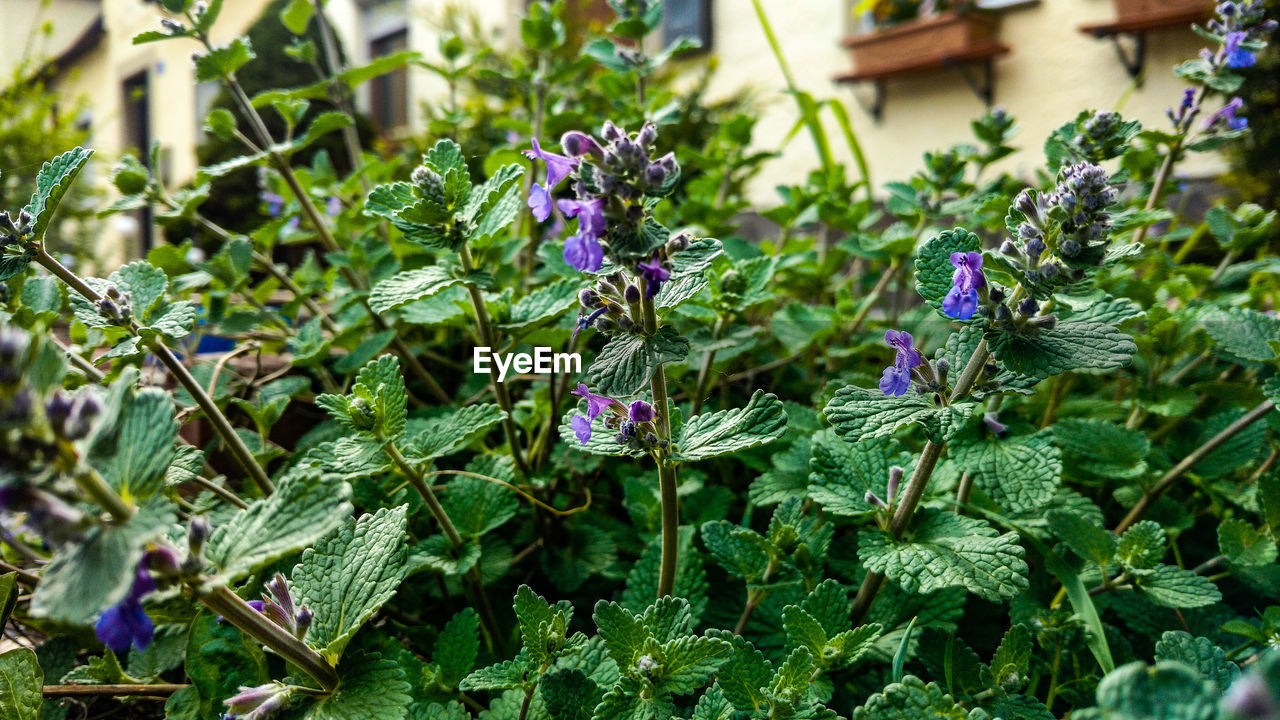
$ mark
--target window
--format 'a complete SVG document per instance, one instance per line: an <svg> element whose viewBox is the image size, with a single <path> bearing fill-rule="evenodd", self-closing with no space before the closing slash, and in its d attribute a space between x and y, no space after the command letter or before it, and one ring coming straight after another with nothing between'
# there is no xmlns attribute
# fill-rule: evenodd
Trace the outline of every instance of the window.
<svg viewBox="0 0 1280 720"><path fill-rule="evenodd" d="M406 68L400 68L373 79L370 83L371 116L382 131L386 132L408 124L409 120L408 74ZM393 54L408 49L408 31L406 27L372 39L369 46L369 55L371 59Z"/></svg>
<svg viewBox="0 0 1280 720"><path fill-rule="evenodd" d="M702 51L710 49L712 44L711 11L711 0L664 0L663 35L664 44L668 44L682 37L694 38L700 42Z"/></svg>
<svg viewBox="0 0 1280 720"><path fill-rule="evenodd" d="M122 85L123 101L123 110L122 115L125 147L135 149L142 163L149 166L151 139L148 72L145 70L125 79ZM136 239L131 238L136 254L143 257L154 245L154 232L151 209L149 205L133 212L138 223L139 233Z"/></svg>

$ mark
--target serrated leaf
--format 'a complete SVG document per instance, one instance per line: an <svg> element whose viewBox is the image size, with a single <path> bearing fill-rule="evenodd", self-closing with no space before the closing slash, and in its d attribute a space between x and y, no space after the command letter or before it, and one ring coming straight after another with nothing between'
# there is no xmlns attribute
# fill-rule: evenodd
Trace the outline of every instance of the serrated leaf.
<svg viewBox="0 0 1280 720"><path fill-rule="evenodd" d="M314 613L312 626L306 638L307 643L319 649L326 658L336 661L349 641L364 623L394 595L407 570L407 555L405 542L407 505L393 509L383 508L373 514L347 520L336 533L303 553L299 563L293 570L291 585L299 603L308 605Z"/></svg>
<svg viewBox="0 0 1280 720"><path fill-rule="evenodd" d="M704 686L712 677L716 671L728 658L731 652L729 643L715 638L686 636L680 637L663 644L661 651L662 671L660 686L663 691L675 694L687 694Z"/></svg>
<svg viewBox="0 0 1280 720"><path fill-rule="evenodd" d="M826 512L845 517L856 517L874 512L878 509L866 500L866 493L870 491L881 497L885 496L890 467L895 466L908 467L912 459L894 439L882 437L858 442L846 442L829 429L815 435L811 450L808 496L820 504Z"/></svg>
<svg viewBox="0 0 1280 720"><path fill-rule="evenodd" d="M1051 443L1049 433L1043 432L1028 436L984 437L975 432L960 435L953 440L949 448L953 460L964 471L973 474L976 485L1007 512L1022 514L1034 512L1053 500L1061 481L1062 465L1059 449Z"/></svg>
<svg viewBox="0 0 1280 720"><path fill-rule="evenodd" d="M1264 566L1276 562L1278 553L1275 539L1268 532L1261 532L1245 521L1237 518L1232 518L1222 521L1218 528L1218 539L1220 550L1230 563L1241 566L1252 567Z"/></svg>
<svg viewBox="0 0 1280 720"><path fill-rule="evenodd" d="M415 460L429 460L445 456L461 450L476 437L504 419L506 415L496 404L478 404L464 407L444 415L423 421L410 423L406 432L409 442L405 453Z"/></svg>
<svg viewBox="0 0 1280 720"><path fill-rule="evenodd" d="M731 656L721 667L717 675L717 685L737 711L757 716L766 709L769 701L764 692L774 675L772 665L757 648L745 639L726 630L708 631L709 636L718 637L730 643L732 652Z"/></svg>
<svg viewBox="0 0 1280 720"><path fill-rule="evenodd" d="M1140 591L1153 602L1164 607L1179 608L1196 608L1215 604L1222 599L1221 593L1209 579L1178 567L1161 564L1146 574L1135 577L1135 584Z"/></svg>
<svg viewBox="0 0 1280 720"><path fill-rule="evenodd" d="M237 37L225 46L214 49L196 58L196 82L216 81L233 74L246 63L255 57L247 37Z"/></svg>
<svg viewBox="0 0 1280 720"><path fill-rule="evenodd" d="M973 404L958 403L945 407L936 407L930 396L911 393L898 397L887 396L878 390L849 386L839 389L822 411L841 437L855 443L874 438L893 436L900 428L918 424L930 440L945 441L965 425L973 410Z"/></svg>
<svg viewBox="0 0 1280 720"><path fill-rule="evenodd" d="M888 685L881 692L871 696L862 707L855 707L852 716L853 720L922 720L940 718L964 720L970 713L959 705L935 683L926 684L917 677L908 675L899 682Z"/></svg>
<svg viewBox="0 0 1280 720"><path fill-rule="evenodd" d="M447 623L441 631L433 651L433 661L439 669L439 679L447 687L457 687L461 680L471 672L477 658L479 647L479 623L477 613L472 608L465 608Z"/></svg>
<svg viewBox="0 0 1280 720"><path fill-rule="evenodd" d="M536 325L558 317L577 303L577 298L581 283L575 280L563 279L539 289L517 301L511 308L509 320L501 325L506 328L518 329Z"/></svg>
<svg viewBox="0 0 1280 720"><path fill-rule="evenodd" d="M1111 562L1115 554L1117 541L1113 535L1103 527L1073 511L1055 508L1049 510L1046 516L1049 528L1065 545L1078 555L1099 565L1104 565Z"/></svg>
<svg viewBox="0 0 1280 720"><path fill-rule="evenodd" d="M708 604L708 586L701 553L695 551L693 542L694 528L683 525L679 530L676 576L672 595L688 600L691 613L696 617L701 617ZM622 596L622 606L632 612L642 612L657 595L661 558L661 537L653 537L629 573Z"/></svg>
<svg viewBox="0 0 1280 720"><path fill-rule="evenodd" d="M105 414L106 420L97 426L91 438L86 460L98 470L106 481L126 500L144 501L159 492L174 454L174 443L179 429L173 417L173 400L170 394L156 388L144 388L135 392L131 387L125 387L121 393L114 394ZM116 382L132 385L131 381L121 380Z"/></svg>
<svg viewBox="0 0 1280 720"><path fill-rule="evenodd" d="M397 309L409 303L430 297L447 288L461 282L461 278L456 278L446 269L440 266L432 266L424 268L397 273L377 283L370 292L369 301L371 309L380 314Z"/></svg>
<svg viewBox="0 0 1280 720"><path fill-rule="evenodd" d="M600 352L587 370L588 383L599 393L607 396L626 397L634 395L646 388L653 374L661 368L663 364L683 361L689 351L689 342L669 326L662 326L654 336L624 334L615 336Z"/></svg>
<svg viewBox="0 0 1280 720"><path fill-rule="evenodd" d="M1029 587L1023 548L1019 545L1017 533L999 534L984 521L934 509L916 513L920 519L901 541L895 541L892 535L882 530L863 531L859 536L859 557L868 569L884 574L909 593L927 593L950 587L962 587L985 599L996 602L1013 598Z"/></svg>
<svg viewBox="0 0 1280 720"><path fill-rule="evenodd" d="M54 214L69 188L94 151L81 147L76 147L44 163L36 178L36 188L24 209L33 219L32 232L36 238L42 238Z"/></svg>
<svg viewBox="0 0 1280 720"><path fill-rule="evenodd" d="M74 625L87 625L98 613L121 600L133 584L136 568L142 557L145 543L158 537L171 525L174 519L170 510L163 504L153 503L142 507L127 523L119 525L97 525L88 530L78 543L62 548L45 569L31 600L30 611L32 615Z"/></svg>
<svg viewBox="0 0 1280 720"><path fill-rule="evenodd" d="M39 717L43 699L43 689L44 673L40 666L35 653L26 648L17 648L0 655L0 714L7 720L35 720Z"/></svg>
<svg viewBox="0 0 1280 720"><path fill-rule="evenodd" d="M314 469L291 474L281 481L273 495L256 500L214 530L207 545L206 556L220 571L218 580L223 583L231 583L291 553L309 546L332 531L351 513L350 486L343 482L324 477Z"/></svg>
<svg viewBox="0 0 1280 720"><path fill-rule="evenodd" d="M1150 440L1140 431L1127 428L1104 420L1069 418L1058 421L1052 428L1054 442L1066 455L1065 467L1077 468L1089 474L1118 479L1130 479L1145 473L1147 466L1145 459L1150 450Z"/></svg>
<svg viewBox="0 0 1280 720"><path fill-rule="evenodd" d="M724 455L767 443L782 436L786 430L786 413L783 404L775 395L757 390L745 407L712 413L703 413L688 419L681 428L674 458L679 461L696 461Z"/></svg>
<svg viewBox="0 0 1280 720"><path fill-rule="evenodd" d="M1270 361L1276 357L1276 352L1269 343L1280 341L1280 321L1259 311L1246 308L1230 308L1209 314L1203 320L1205 331L1229 357L1247 361L1262 362Z"/></svg>
<svg viewBox="0 0 1280 720"><path fill-rule="evenodd" d="M770 557L764 538L750 528L743 527L723 520L702 525L702 539L707 548L720 565L733 576L742 578L749 584L760 582L769 564Z"/></svg>
<svg viewBox="0 0 1280 720"><path fill-rule="evenodd" d="M528 675L537 669L527 655L522 652L513 659L500 662L494 665L475 670L462 680L459 686L461 691L484 690L499 690L523 688Z"/></svg>
<svg viewBox="0 0 1280 720"><path fill-rule="evenodd" d="M1142 718L1153 720L1211 720L1217 716L1217 701L1212 684L1191 668L1180 663L1164 661L1152 666L1137 662L1122 666L1107 675L1099 684L1096 692L1097 704L1105 719Z"/></svg>
<svg viewBox="0 0 1280 720"><path fill-rule="evenodd" d="M1239 667L1227 658L1227 653L1207 638L1193 636L1185 631L1166 631L1155 645L1155 661L1174 661L1182 663L1197 670L1202 676L1215 684L1219 693L1225 692L1240 674Z"/></svg>
<svg viewBox="0 0 1280 720"><path fill-rule="evenodd" d="M1116 549L1116 560L1131 572L1144 572L1156 567L1167 551L1168 540L1167 533L1158 523L1150 520L1144 520L1129 527L1121 537Z"/></svg>
<svg viewBox="0 0 1280 720"><path fill-rule="evenodd" d="M992 353L1003 366L1013 372L1030 377L1043 378L1072 371L1082 372L1107 371L1128 365L1137 349L1136 345L1128 334L1104 323L1065 321L1050 329L1024 329L1017 331L1008 331L998 328L990 329L986 335Z"/></svg>
<svg viewBox="0 0 1280 720"><path fill-rule="evenodd" d="M410 684L405 680L404 670L394 660L382 657L379 653L362 652L349 657L337 668L341 684L334 693L302 708L300 716L304 720L404 720L407 709L412 700Z"/></svg>
<svg viewBox="0 0 1280 720"><path fill-rule="evenodd" d="M603 697L599 686L579 669L559 669L548 673L541 678L538 687L538 691L546 707L550 720L591 720L593 710Z"/></svg>

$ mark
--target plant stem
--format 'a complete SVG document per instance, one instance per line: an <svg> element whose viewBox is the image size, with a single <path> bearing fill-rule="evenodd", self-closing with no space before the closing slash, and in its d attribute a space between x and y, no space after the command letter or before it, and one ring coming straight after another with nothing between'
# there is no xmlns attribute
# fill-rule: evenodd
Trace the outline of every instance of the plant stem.
<svg viewBox="0 0 1280 720"><path fill-rule="evenodd" d="M426 482L423 474L403 455L392 441L386 441L382 449L419 493L454 550L463 546L465 541L451 520L430 486ZM465 575L484 628L488 647L492 651L500 638L497 622L484 588L482 579L477 568L473 566Z"/></svg>
<svg viewBox="0 0 1280 720"><path fill-rule="evenodd" d="M1178 480L1208 455L1247 427L1275 409L1275 404L1268 399L1209 439L1161 477L1159 481L1148 490L1114 530L1115 534L1120 534L1140 520L1147 510Z"/></svg>
<svg viewBox="0 0 1280 720"><path fill-rule="evenodd" d="M492 388L499 406L505 413L503 425L513 459L521 473L527 476L531 473L521 450L518 431L513 414L513 406L505 384L500 380L497 368L491 362L489 371ZM467 283L467 289L472 302L481 343L492 349L495 343L492 330L481 290L473 284ZM474 262L469 248L464 243L458 252L463 270L468 275L474 271Z"/></svg>
<svg viewBox="0 0 1280 720"><path fill-rule="evenodd" d="M901 538L926 490L930 479L945 448L945 442L926 441L920 458L890 521L889 530L895 539ZM958 379L947 403L952 404L971 391L989 356L985 339L980 341ZM885 579L881 573L869 571L863 582L855 599L852 611L853 625L858 626L864 622Z"/></svg>
<svg viewBox="0 0 1280 720"><path fill-rule="evenodd" d="M177 381L191 395L235 458L263 494L268 495L274 492L274 487L268 475L236 432L229 421L189 371L157 337L145 341L146 346L159 361L166 366ZM42 244L37 246L36 261L96 306L103 298L71 271L47 253Z"/></svg>
<svg viewBox="0 0 1280 720"><path fill-rule="evenodd" d="M752 615L767 595L768 591L761 586L748 591L748 599L734 629L734 635L742 635ZM777 561L771 557L770 562L761 578L761 585L767 584L777 566Z"/></svg>
<svg viewBox="0 0 1280 720"><path fill-rule="evenodd" d="M962 507L969 502L974 482L974 477L972 473L966 472L962 474L957 491L957 506L954 511L959 515L962 511Z"/></svg>
<svg viewBox="0 0 1280 720"><path fill-rule="evenodd" d="M272 650L278 655L301 669L329 693L335 690L338 684L338 677L333 667L323 658L303 642L274 623L224 586L199 597L200 601L235 627Z"/></svg>
<svg viewBox="0 0 1280 720"><path fill-rule="evenodd" d="M661 598L673 593L678 564L679 527L678 482L676 465L668 460L667 451L660 451L654 455L658 468L662 518L661 539L661 560L657 596ZM650 382L660 439L671 441L670 413L664 366L659 366L652 375ZM641 304L643 326L646 333L651 336L657 332L658 324L654 303L647 290L647 282L641 277L641 287L644 297Z"/></svg>
<svg viewBox="0 0 1280 720"><path fill-rule="evenodd" d="M709 384L711 371L717 351L713 349L707 352L706 358L701 368L695 384L695 392L692 398L692 404L690 412L691 417L697 415L701 410L705 396L710 392ZM722 336L725 320L725 316L718 316L712 334L712 339L717 340Z"/></svg>
<svg viewBox="0 0 1280 720"><path fill-rule="evenodd" d="M68 697L123 696L165 698L190 686L186 684L123 684L101 685L76 685L44 685L42 691L43 696L47 698Z"/></svg>

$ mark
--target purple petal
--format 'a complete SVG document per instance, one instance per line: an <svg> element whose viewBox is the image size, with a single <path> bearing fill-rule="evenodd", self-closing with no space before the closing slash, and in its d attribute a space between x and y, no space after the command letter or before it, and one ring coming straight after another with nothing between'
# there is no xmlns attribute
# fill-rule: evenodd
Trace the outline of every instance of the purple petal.
<svg viewBox="0 0 1280 720"><path fill-rule="evenodd" d="M895 397L903 395L907 392L910 386L910 372L906 369L895 367L888 367L883 371L882 376L879 382L879 389L887 396L891 396Z"/></svg>
<svg viewBox="0 0 1280 720"><path fill-rule="evenodd" d="M947 316L958 320L968 320L975 314L978 304L978 295L976 290L971 290L964 292L958 287L952 287L942 302L942 309Z"/></svg>
<svg viewBox="0 0 1280 720"><path fill-rule="evenodd" d="M574 431L577 438L581 445L586 445L590 439L592 433L590 420L581 415L575 415L571 421L571 427Z"/></svg>
<svg viewBox="0 0 1280 720"><path fill-rule="evenodd" d="M532 210L532 214L538 222L544 222L550 217L552 206L552 201L549 192L539 184L535 183L531 187L527 203L528 207Z"/></svg>
<svg viewBox="0 0 1280 720"><path fill-rule="evenodd" d="M655 416L654 407L648 402L641 400L636 400L629 406L629 416L632 421L638 423L651 422Z"/></svg>
<svg viewBox="0 0 1280 720"><path fill-rule="evenodd" d="M594 238L584 237L580 235L569 236L565 243L563 257L566 263L577 270L595 272L601 268L603 260L603 250L599 243Z"/></svg>

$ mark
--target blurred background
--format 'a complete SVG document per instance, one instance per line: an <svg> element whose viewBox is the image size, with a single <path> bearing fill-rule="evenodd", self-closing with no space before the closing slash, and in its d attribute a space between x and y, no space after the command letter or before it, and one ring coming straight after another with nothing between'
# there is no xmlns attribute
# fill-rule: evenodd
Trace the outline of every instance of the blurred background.
<svg viewBox="0 0 1280 720"><path fill-rule="evenodd" d="M783 75L750 0L664 0L664 26L655 48L681 36L697 39L701 48L683 52L662 80L673 90L664 117L682 126L674 140L699 149L733 116L750 118L749 150L771 156L741 182L744 206L773 204L777 187L798 183L823 163L813 142L801 128L789 87L844 106L878 196L885 183L910 177L923 153L971 138L970 121L992 106L1003 107L1022 127L1013 144L1027 151L1002 160L997 168L1024 175L1040 164L1040 142L1083 108L1113 110L1151 127L1166 128L1165 109L1179 102L1183 85L1170 69L1203 47L1189 24L1207 15L1213 4L1202 0L990 0L951 3L915 0L760 0L792 77ZM237 156L240 149L209 137L201 126L212 108L231 105L216 82L197 83L191 58L195 42L132 44L133 35L157 28L162 9L156 0L0 0L0 205L18 207L42 161L79 142L99 151L76 212L65 213L56 234L65 251L108 268L144 254L159 241L196 232L178 222L157 228L148 210L97 221L89 208L111 201L106 175L123 152L134 151L174 190L193 182L198 167ZM365 146L380 154L413 154L436 137L449 136L522 146L523 96L503 83L521 62L520 20L530 0L329 0L327 6L342 56L350 67L406 52L412 60L360 86L353 100ZM1185 167L1189 210L1221 191L1274 206L1277 180L1266 159L1276 157L1276 68L1258 66L1251 71L1269 81L1245 83L1253 137L1238 158L1198 154ZM238 73L251 92L304 85L317 77L287 46L295 40L278 19L290 0L227 0L213 34L219 44L247 32L258 57ZM220 179L204 212L232 228L252 228L263 212L258 180L250 169ZM570 0L565 15L568 35L578 44L598 35L614 15L605 0ZM848 144L830 146L833 161L853 167ZM833 114L822 115L832 138L844 132ZM591 86L590 70L583 68L583 87Z"/></svg>

